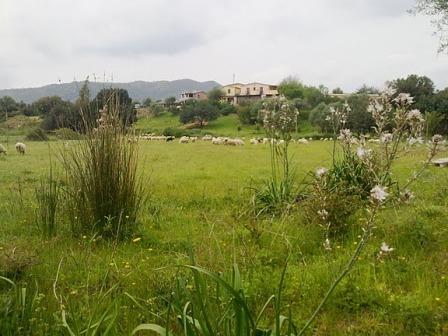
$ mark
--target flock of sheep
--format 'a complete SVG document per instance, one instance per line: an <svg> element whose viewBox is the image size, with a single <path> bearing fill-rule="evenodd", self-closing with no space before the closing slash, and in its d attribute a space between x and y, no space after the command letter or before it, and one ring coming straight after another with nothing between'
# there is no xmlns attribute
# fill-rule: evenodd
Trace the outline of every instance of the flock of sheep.
<svg viewBox="0 0 448 336"><path fill-rule="evenodd" d="M15 146L16 151L20 154L23 155L26 153L26 145L24 143L18 142ZM7 150L6 149L1 143L0 145L0 154L4 154L5 155L7 154Z"/></svg>
<svg viewBox="0 0 448 336"><path fill-rule="evenodd" d="M178 142L181 144L194 143L197 141L208 141L215 145L241 146L245 146L245 138L216 137L210 135L206 135L202 137L194 136L183 136L179 138ZM248 141L251 145L264 144L276 144L280 145L284 143L284 140L279 140L268 138L262 138L258 137L256 138L252 138ZM143 140L160 141L164 141L168 142L176 140L174 136L168 136L147 134L146 135L142 135L138 138ZM307 144L313 139L311 138L300 138L302 139L294 140L296 139L291 140L292 143ZM320 139L325 141L331 139Z"/></svg>

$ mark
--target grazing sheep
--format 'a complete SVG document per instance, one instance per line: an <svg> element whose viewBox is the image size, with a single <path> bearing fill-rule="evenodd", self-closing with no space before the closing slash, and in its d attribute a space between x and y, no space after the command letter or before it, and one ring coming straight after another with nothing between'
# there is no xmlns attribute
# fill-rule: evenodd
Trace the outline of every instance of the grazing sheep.
<svg viewBox="0 0 448 336"><path fill-rule="evenodd" d="M199 137L190 137L189 140L193 143L195 143L198 138Z"/></svg>
<svg viewBox="0 0 448 336"><path fill-rule="evenodd" d="M232 139L226 138L224 142L224 145L237 146L242 146L244 145L244 141L240 139L236 138L237 139Z"/></svg>
<svg viewBox="0 0 448 336"><path fill-rule="evenodd" d="M257 139L253 138L251 139L250 140L250 144L255 145L257 145L259 143Z"/></svg>
<svg viewBox="0 0 448 336"><path fill-rule="evenodd" d="M202 137L202 141L210 141L214 138L210 135L206 135Z"/></svg>
<svg viewBox="0 0 448 336"><path fill-rule="evenodd" d="M212 140L212 144L216 145L220 145L224 143L224 139L220 137L213 137Z"/></svg>
<svg viewBox="0 0 448 336"><path fill-rule="evenodd" d="M22 155L24 155L26 151L26 147L25 144L18 142L20 143L16 143L15 147L17 152Z"/></svg>
<svg viewBox="0 0 448 336"><path fill-rule="evenodd" d="M179 141L179 143L189 143L189 137L185 136L182 136Z"/></svg>
<svg viewBox="0 0 448 336"><path fill-rule="evenodd" d="M302 144L307 144L305 145L309 144L309 141L307 139L303 138L302 138L298 140L297 143Z"/></svg>
<svg viewBox="0 0 448 336"><path fill-rule="evenodd" d="M166 141L166 142L170 142L174 140L176 138L173 136L167 136Z"/></svg>
<svg viewBox="0 0 448 336"><path fill-rule="evenodd" d="M2 154L6 155L7 153L7 151L5 147L1 144L0 145L0 154Z"/></svg>

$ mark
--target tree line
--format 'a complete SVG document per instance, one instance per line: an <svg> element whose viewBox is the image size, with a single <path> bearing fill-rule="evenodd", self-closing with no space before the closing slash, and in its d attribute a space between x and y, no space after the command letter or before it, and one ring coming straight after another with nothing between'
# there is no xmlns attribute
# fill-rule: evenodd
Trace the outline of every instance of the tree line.
<svg viewBox="0 0 448 336"><path fill-rule="evenodd" d="M95 126L99 117L100 110L113 104L119 105L120 117L124 125L131 125L138 118L134 107L134 103L128 94L127 90L114 88L104 88L97 94L95 98L91 99L87 81L80 90L78 99L74 102L67 101L58 96L51 96L43 97L30 104L26 104L22 102L16 102L12 97L6 96L0 98L0 121L16 115L35 116L42 118L41 128L45 130L53 130L61 128L68 128L78 132L83 132L86 127Z"/></svg>

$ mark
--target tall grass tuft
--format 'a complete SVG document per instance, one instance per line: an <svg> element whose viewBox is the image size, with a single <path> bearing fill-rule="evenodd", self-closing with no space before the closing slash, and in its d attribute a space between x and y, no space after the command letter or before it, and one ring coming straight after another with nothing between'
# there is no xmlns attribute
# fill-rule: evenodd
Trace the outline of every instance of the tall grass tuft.
<svg viewBox="0 0 448 336"><path fill-rule="evenodd" d="M137 174L138 158L138 149L137 144L132 138L127 136L127 131L120 118L120 107L117 95L112 95L109 102L99 113L99 118L93 126L89 121L85 123L86 134L85 139L79 142L69 150L62 152L64 170L66 174L68 198L67 202L72 230L75 235L86 234L99 235L104 238L124 239L132 234L136 227L140 208L144 199L144 191L142 181Z"/></svg>
<svg viewBox="0 0 448 336"><path fill-rule="evenodd" d="M44 238L51 238L55 236L57 231L57 226L56 217L59 205L60 197L60 190L58 184L58 179L54 177L53 168L50 166L49 175L41 178L39 185L35 189L35 194L37 202L37 224Z"/></svg>
<svg viewBox="0 0 448 336"><path fill-rule="evenodd" d="M257 216L264 214L277 214L285 212L293 202L296 196L297 186L295 181L294 174L290 166L290 159L288 150L291 139L291 133L297 125L298 112L293 105L282 99L273 99L263 103L263 109L261 112L263 116L263 124L269 139L270 152L271 174L270 178L266 180L258 187L254 188L254 195L252 201Z"/></svg>
<svg viewBox="0 0 448 336"><path fill-rule="evenodd" d="M38 294L37 289L34 293L30 293L29 288L25 287L20 287L10 279L0 276L0 283L3 287L5 283L11 287L6 291L4 295L0 296L0 335L8 336L19 335L31 335L36 333L36 319L32 317L36 308L39 304L42 297Z"/></svg>
<svg viewBox="0 0 448 336"><path fill-rule="evenodd" d="M263 306L256 309L250 306L249 298L245 293L241 275L237 265L234 264L230 273L226 274L217 274L200 267L189 265L183 267L193 271L194 289L179 278L176 292L174 293L168 308L163 325L149 323L139 325L134 329L133 334L146 330L162 336L168 335L201 336L221 335L225 336L242 335L250 336L265 335L279 336L284 335L296 335L297 330L291 320L290 311L288 317L281 314L280 305L286 266L284 267L277 294L270 296ZM177 325L172 325L172 316L177 320ZM268 317L268 311L273 314Z"/></svg>

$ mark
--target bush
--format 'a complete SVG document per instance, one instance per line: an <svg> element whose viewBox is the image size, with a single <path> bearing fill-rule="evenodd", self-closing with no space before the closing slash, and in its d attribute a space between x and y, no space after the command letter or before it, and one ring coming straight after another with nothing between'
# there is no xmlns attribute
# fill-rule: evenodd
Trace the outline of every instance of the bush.
<svg viewBox="0 0 448 336"><path fill-rule="evenodd" d="M180 136L186 135L186 131L178 128L168 127L169 128L165 128L162 133L165 136L173 136L177 138L182 137Z"/></svg>
<svg viewBox="0 0 448 336"><path fill-rule="evenodd" d="M63 152L63 164L67 178L67 203L70 220L74 234L87 234L100 235L105 238L111 238L122 239L132 234L135 230L139 213L144 197L143 186L137 175L137 147L135 142L128 142L119 112L115 109L110 110L106 108L101 113L101 122L97 129L87 129L86 140L81 142L71 150ZM109 104L113 107L119 105Z"/></svg>
<svg viewBox="0 0 448 336"><path fill-rule="evenodd" d="M217 119L219 114L219 110L216 106L212 104L207 101L192 101L186 103L182 108L180 115L180 121L185 124L192 122L198 123L200 127L205 126L206 122Z"/></svg>
<svg viewBox="0 0 448 336"><path fill-rule="evenodd" d="M40 128L36 128L28 132L28 133L25 138L26 140L31 141L48 141L49 139L46 133Z"/></svg>
<svg viewBox="0 0 448 336"><path fill-rule="evenodd" d="M246 104L239 106L237 112L240 122L245 125L254 125L260 122L259 113L262 107L262 105L260 102L256 102L258 103Z"/></svg>
<svg viewBox="0 0 448 336"><path fill-rule="evenodd" d="M61 128L56 130L55 129L54 133L57 138L61 140L81 140L82 138L81 134L80 134L73 130L68 128Z"/></svg>
<svg viewBox="0 0 448 336"><path fill-rule="evenodd" d="M224 116L226 116L233 113L237 113L235 112L237 111L235 106L228 103L222 103L220 109L220 113Z"/></svg>
<svg viewBox="0 0 448 336"><path fill-rule="evenodd" d="M60 198L60 191L58 185L58 181L53 174L53 168L50 168L49 175L41 178L40 184L36 187L35 192L36 199L38 204L36 218L37 216L37 222L42 234L46 238L50 238L56 235L56 215Z"/></svg>
<svg viewBox="0 0 448 336"><path fill-rule="evenodd" d="M311 193L304 203L305 209L305 216L308 223L317 224L326 229L328 234L332 235L345 232L351 216L362 208L369 197L371 189L375 186L375 180L371 168L355 155L351 153L346 153L341 161L335 161L332 168L325 172L322 170L316 173L312 172Z"/></svg>

